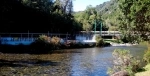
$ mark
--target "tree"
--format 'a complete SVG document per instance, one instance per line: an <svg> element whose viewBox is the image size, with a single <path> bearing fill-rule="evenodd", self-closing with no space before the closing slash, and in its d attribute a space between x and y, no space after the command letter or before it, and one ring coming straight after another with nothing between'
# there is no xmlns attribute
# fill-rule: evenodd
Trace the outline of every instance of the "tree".
<svg viewBox="0 0 150 76"><path fill-rule="evenodd" d="M88 32L89 31L90 31L94 30L94 26L96 21L96 24L100 25L100 22L104 22L101 18L101 17L100 13L97 12L95 8L90 5L88 6L87 7L85 11L78 12L74 14L76 20L80 23L81 23L82 27L82 29ZM98 31L100 28L99 26Z"/></svg>
<svg viewBox="0 0 150 76"><path fill-rule="evenodd" d="M23 4L36 9L42 11L48 12L52 11L52 9L53 1L51 0L21 0L21 1Z"/></svg>
<svg viewBox="0 0 150 76"><path fill-rule="evenodd" d="M148 40L148 36L150 33L150 26L149 28L150 24L149 26L150 20L149 22L150 14L149 15L150 9L149 11L150 4L149 6L150 2L146 0L118 0L119 6L121 13L121 14L118 19L120 22L119 29L120 29L126 38L127 36L130 41L139 40L137 39L142 38L144 40Z"/></svg>
<svg viewBox="0 0 150 76"><path fill-rule="evenodd" d="M0 12L1 14L1 19L0 17L1 24L4 24L4 28L0 30L1 32L5 32L7 31L8 33L13 32L27 32L29 29L30 31L31 32L49 32L47 31L54 33L68 33L66 32L71 33L75 31L80 28L75 24L78 24L76 20L74 20L73 12L72 7L73 9L73 4L72 0L36 0L1 0L0 3L3 5L0 5L0 7L2 7ZM14 30L16 28L22 28L23 26L25 30L22 29ZM37 26L33 28L31 26L39 25L39 24L42 26ZM49 27L51 28L46 28ZM67 29L69 30L66 30Z"/></svg>

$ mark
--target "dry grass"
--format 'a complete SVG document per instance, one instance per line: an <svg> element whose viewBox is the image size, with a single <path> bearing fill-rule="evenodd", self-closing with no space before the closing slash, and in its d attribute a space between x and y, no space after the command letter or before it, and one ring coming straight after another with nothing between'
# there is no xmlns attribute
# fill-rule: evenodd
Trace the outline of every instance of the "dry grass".
<svg viewBox="0 0 150 76"><path fill-rule="evenodd" d="M135 76L149 76L150 74L150 70L142 72L140 72L135 74Z"/></svg>

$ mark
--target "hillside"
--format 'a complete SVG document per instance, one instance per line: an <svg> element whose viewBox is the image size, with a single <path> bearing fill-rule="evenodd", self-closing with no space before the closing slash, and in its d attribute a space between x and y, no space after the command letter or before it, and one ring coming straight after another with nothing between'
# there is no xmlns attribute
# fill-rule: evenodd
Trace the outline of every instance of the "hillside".
<svg viewBox="0 0 150 76"><path fill-rule="evenodd" d="M102 18L105 22L108 27L109 25L109 30L117 30L116 25L118 24L117 19L118 15L119 17L119 12L117 0L112 0L105 2L102 4L96 6L95 8L97 12L101 14Z"/></svg>
<svg viewBox="0 0 150 76"><path fill-rule="evenodd" d="M91 30L91 27L93 31L94 26L93 28L94 24L90 22L92 21L90 20L94 20L94 18L100 18L100 22L99 20L100 23L102 19L103 23L103 30L107 30L107 28L109 28L108 30L115 31L113 30L118 30L116 27L118 23L117 18L119 15L119 10L117 2L117 0L112 0L105 2L102 4L100 4L95 7L89 6L91 5L87 6L87 7L84 11L74 12L74 16L76 20L80 23L81 23L80 26L82 26L83 30L85 29L86 30L90 28ZM96 12L94 15L93 12ZM96 16L98 17L93 17Z"/></svg>

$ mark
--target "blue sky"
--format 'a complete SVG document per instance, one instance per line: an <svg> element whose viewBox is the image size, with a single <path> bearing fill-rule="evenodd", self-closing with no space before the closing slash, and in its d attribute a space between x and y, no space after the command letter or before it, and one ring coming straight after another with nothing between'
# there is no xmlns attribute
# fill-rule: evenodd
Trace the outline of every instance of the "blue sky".
<svg viewBox="0 0 150 76"><path fill-rule="evenodd" d="M109 0L74 0L73 4L75 5L73 7L74 11L82 11L86 9L86 6L90 5L94 6L104 3L102 2L111 1Z"/></svg>

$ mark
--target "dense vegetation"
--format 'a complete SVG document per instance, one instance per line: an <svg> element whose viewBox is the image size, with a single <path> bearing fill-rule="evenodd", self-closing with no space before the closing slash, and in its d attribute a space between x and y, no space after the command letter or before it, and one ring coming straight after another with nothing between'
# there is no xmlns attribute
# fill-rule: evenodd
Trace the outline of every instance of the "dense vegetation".
<svg viewBox="0 0 150 76"><path fill-rule="evenodd" d="M101 18L101 14L96 11L95 7L93 7L90 5L88 6L87 7L85 11L83 11L75 12L74 15L75 20L80 24L78 25L82 27L82 30L89 31L90 31L94 30L92 31L97 30L97 31L101 30L102 27L102 30L108 30L108 27L107 29L105 22L104 24L104 20Z"/></svg>
<svg viewBox="0 0 150 76"><path fill-rule="evenodd" d="M112 0L108 2L107 2L96 7L97 11L101 13L102 14L102 18L104 18L107 25L108 27L109 25L111 31L112 29L111 27L114 26L119 29L114 29L117 30L121 31L124 35L124 36L130 38L127 40L132 41L137 40L141 38L141 40L148 40L148 37L150 33L149 34L150 26L149 28L150 24L150 12L149 14L150 10L149 8L150 6L150 1L144 0L140 1L142 0ZM137 34L133 36L132 34ZM99 8L100 7L102 8Z"/></svg>
<svg viewBox="0 0 150 76"><path fill-rule="evenodd" d="M102 18L103 20L104 18L104 21L107 26L108 28L109 26L109 30L112 31L119 30L118 27L116 27L119 23L118 24L117 18L119 14L120 13L118 8L118 4L117 0L112 0L105 2L102 4L96 6L95 8L97 11L97 12L101 14Z"/></svg>
<svg viewBox="0 0 150 76"><path fill-rule="evenodd" d="M77 12L74 14L75 18L82 26L83 30L94 30L93 28L94 22L92 21L99 20L97 23L98 24L102 22L103 22L104 25L103 28L106 27L108 28L102 30L108 30L115 31L113 30L121 31L123 35L122 39L126 40L124 41L134 42L132 43L139 42L142 40L149 40L148 36L150 35L150 12L149 6L150 8L150 1L144 0L111 0L106 2L105 2L102 4L95 6L97 7L87 6L87 9L85 11L81 11ZM98 28L97 30L99 31L100 29Z"/></svg>
<svg viewBox="0 0 150 76"><path fill-rule="evenodd" d="M34 32L56 32L54 33L58 32L65 33L69 32L71 33L79 30L80 28L81 27L76 27L76 23L72 14L73 12L72 7L73 9L73 1L71 0L54 0L56 1L50 0L1 0L0 3L1 3L0 8L0 20L1 26L3 26L4 27L0 29L0 32L29 32L27 31ZM67 29L69 30L66 30Z"/></svg>

